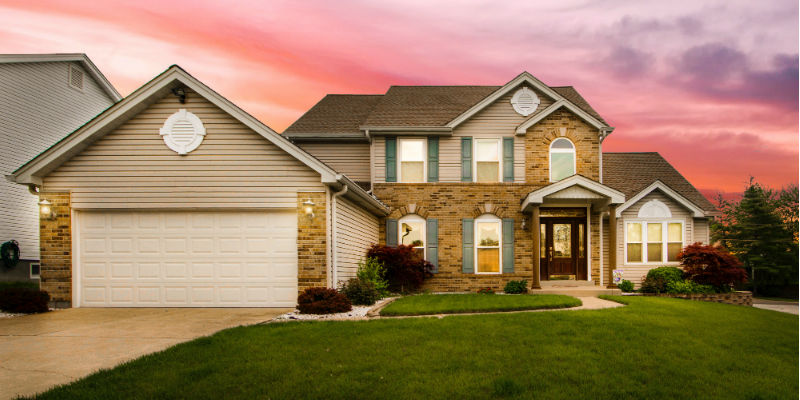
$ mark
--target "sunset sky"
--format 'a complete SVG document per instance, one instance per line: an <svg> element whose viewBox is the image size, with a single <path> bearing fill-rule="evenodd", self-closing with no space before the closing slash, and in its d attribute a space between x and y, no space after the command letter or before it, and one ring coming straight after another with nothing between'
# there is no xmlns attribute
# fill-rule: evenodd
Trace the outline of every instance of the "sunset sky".
<svg viewBox="0 0 800 400"><path fill-rule="evenodd" d="M504 84L525 69L549 85L573 85L616 130L604 144L604 151L658 151L704 193L741 191L749 176L775 188L798 181L798 1L667 1L646 3L630 1L463 1L447 3L427 0L381 1L84 1L30 1L0 0L0 47L3 53L86 52L124 96L173 64L177 64L280 133L327 93L383 93L391 85Z"/></svg>

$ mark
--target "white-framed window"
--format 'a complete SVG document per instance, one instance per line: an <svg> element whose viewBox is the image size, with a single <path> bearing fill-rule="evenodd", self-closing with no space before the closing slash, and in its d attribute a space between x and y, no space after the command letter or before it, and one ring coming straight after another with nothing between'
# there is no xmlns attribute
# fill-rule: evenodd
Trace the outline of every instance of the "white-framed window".
<svg viewBox="0 0 800 400"><path fill-rule="evenodd" d="M501 175L502 171L502 151L501 138L495 139L475 139L474 167L475 173L475 182L500 182L502 179Z"/></svg>
<svg viewBox="0 0 800 400"><path fill-rule="evenodd" d="M409 183L415 183L426 182L427 158L427 144L425 139L413 138L400 138L398 141L399 154L398 182Z"/></svg>
<svg viewBox="0 0 800 400"><path fill-rule="evenodd" d="M398 222L398 236L400 244L410 246L425 259L426 255L426 248L425 244L426 236L426 220L420 216L415 214L410 214L401 218Z"/></svg>
<svg viewBox="0 0 800 400"><path fill-rule="evenodd" d="M549 154L550 158L549 164L550 168L550 182L556 182L576 174L576 153L574 144L569 139L563 138L558 138L552 141Z"/></svg>
<svg viewBox="0 0 800 400"><path fill-rule="evenodd" d="M39 279L40 277L40 263L31 263L29 269L29 277L32 279Z"/></svg>
<svg viewBox="0 0 800 400"><path fill-rule="evenodd" d="M625 220L625 264L674 264L679 262L677 255L684 246L684 222L679 220Z"/></svg>
<svg viewBox="0 0 800 400"><path fill-rule="evenodd" d="M475 219L475 255L476 265L475 272L478 274L501 274L502 262L501 241L502 223L501 219L496 216L490 214L486 214Z"/></svg>

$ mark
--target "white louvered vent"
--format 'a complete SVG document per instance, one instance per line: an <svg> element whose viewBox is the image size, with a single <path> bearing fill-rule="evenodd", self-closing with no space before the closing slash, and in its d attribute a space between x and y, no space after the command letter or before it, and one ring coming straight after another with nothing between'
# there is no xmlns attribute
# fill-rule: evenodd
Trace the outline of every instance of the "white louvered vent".
<svg viewBox="0 0 800 400"><path fill-rule="evenodd" d="M77 89L81 90L83 89L84 73L78 68L70 64L69 69L69 85Z"/></svg>
<svg viewBox="0 0 800 400"><path fill-rule="evenodd" d="M527 87L523 87L515 93L511 100L511 104L516 112L523 116L527 116L533 113L538 108L540 101L535 92Z"/></svg>
<svg viewBox="0 0 800 400"><path fill-rule="evenodd" d="M184 155L198 148L206 134L202 121L194 114L185 109L181 109L168 118L160 130L160 134L168 147L179 154Z"/></svg>

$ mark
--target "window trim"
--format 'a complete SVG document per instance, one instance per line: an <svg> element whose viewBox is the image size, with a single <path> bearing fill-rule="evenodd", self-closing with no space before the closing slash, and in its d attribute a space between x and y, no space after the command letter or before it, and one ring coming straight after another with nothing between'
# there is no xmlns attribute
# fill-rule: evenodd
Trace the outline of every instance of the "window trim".
<svg viewBox="0 0 800 400"><path fill-rule="evenodd" d="M474 219L473 226L473 239L474 247L473 251L474 255L474 274L481 275L501 275L503 272L503 256L502 252L503 246L503 242L502 219L492 214L484 214ZM498 248L498 272L479 272L478 252L479 248ZM480 246L478 223L495 222L498 227L498 246Z"/></svg>
<svg viewBox="0 0 800 400"><path fill-rule="evenodd" d="M685 220L672 218L668 219L654 218L632 218L623 220L624 241L623 252L623 265L629 266L640 265L680 265L680 261L668 261L668 244L677 242L669 242L668 229L670 223L677 223L681 224L681 248L685 247L686 241L686 224ZM647 223L662 223L662 261L643 261L646 259L648 239L647 234ZM642 260L638 262L629 262L627 257L628 253L628 236L627 223L638 223L642 224ZM632 242L636 244L641 242Z"/></svg>
<svg viewBox="0 0 800 400"><path fill-rule="evenodd" d="M29 279L40 279L41 273L41 265L38 261L37 263L30 263L29 266ZM39 274L34 275L32 271L34 265L37 265L39 268Z"/></svg>
<svg viewBox="0 0 800 400"><path fill-rule="evenodd" d="M404 222L408 221L412 221L421 223L422 227L421 235L423 243L422 250L423 248L423 258L427 260L427 251L428 247L427 238L427 220L419 215L417 214L408 214L398 219L397 230L398 228L398 245L401 245L403 241L402 230L402 226ZM421 246L415 246L414 249L418 248Z"/></svg>
<svg viewBox="0 0 800 400"><path fill-rule="evenodd" d="M552 153L572 153L573 157L573 174L560 180L566 179L577 174L577 149L574 142L569 139L565 137L559 137L552 140L549 146L548 158L549 176L549 182L559 182L554 180L553 179ZM554 149L553 147L554 143L562 139L568 141L572 145L572 149L568 150L564 149Z"/></svg>
<svg viewBox="0 0 800 400"><path fill-rule="evenodd" d="M496 138L473 138L473 158L472 162L473 174L473 182L478 183L486 183L490 184L499 183L503 183L503 137ZM486 142L491 141L495 141L497 145L498 167L498 179L494 182L478 182L478 171L477 167L479 161L477 157L478 149L478 142L482 141Z"/></svg>
<svg viewBox="0 0 800 400"><path fill-rule="evenodd" d="M397 138L397 183L428 183L428 174L427 167L428 161L428 153L427 138L421 137ZM402 169L403 157L403 142L412 142L414 141L418 141L422 142L423 148L423 178L421 182L404 182L403 179ZM413 162L419 162L418 160Z"/></svg>

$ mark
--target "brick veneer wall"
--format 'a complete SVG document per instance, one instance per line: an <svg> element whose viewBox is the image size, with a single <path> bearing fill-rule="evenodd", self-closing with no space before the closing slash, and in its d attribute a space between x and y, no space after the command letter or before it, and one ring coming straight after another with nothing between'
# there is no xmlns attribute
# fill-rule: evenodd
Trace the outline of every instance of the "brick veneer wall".
<svg viewBox="0 0 800 400"><path fill-rule="evenodd" d="M322 192L298 192L297 200L298 236L297 240L298 262L298 293L310 287L325 287L327 283L327 245L326 222L326 194ZM310 199L314 203L313 210L314 217L310 218L305 212L305 207L303 203Z"/></svg>
<svg viewBox="0 0 800 400"><path fill-rule="evenodd" d="M598 130L586 123L568 110L562 109L553 113L529 129L525 135L526 173L526 183L541 187L549 184L549 153L551 141L559 137L564 137L572 141L576 148L576 154L577 160L576 165L577 173L594 180L599 181L599 171L600 167Z"/></svg>
<svg viewBox="0 0 800 400"><path fill-rule="evenodd" d="M51 204L51 208L56 214L56 219L45 219L40 217L40 288L49 293L51 300L51 306L62 307L70 307L72 298L72 254L70 193L39 193L40 200L48 200Z"/></svg>

